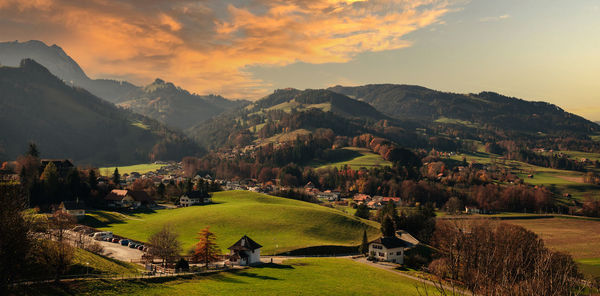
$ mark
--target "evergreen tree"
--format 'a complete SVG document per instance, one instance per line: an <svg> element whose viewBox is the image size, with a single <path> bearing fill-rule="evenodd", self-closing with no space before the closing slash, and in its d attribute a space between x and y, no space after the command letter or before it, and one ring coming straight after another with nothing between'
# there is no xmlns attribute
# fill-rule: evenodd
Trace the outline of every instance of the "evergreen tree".
<svg viewBox="0 0 600 296"><path fill-rule="evenodd" d="M363 233L363 237L361 245L359 247L359 253L364 254L366 254L368 251L369 245L366 230L366 228Z"/></svg>
<svg viewBox="0 0 600 296"><path fill-rule="evenodd" d="M119 178L121 177L119 173L118 168L115 168L112 179L113 183L117 186L121 185L120 184L121 179Z"/></svg>
<svg viewBox="0 0 600 296"><path fill-rule="evenodd" d="M46 194L46 197L49 198L48 202L53 202L57 201L60 187L58 171L54 163L52 162L48 162L40 178L43 182L43 186Z"/></svg>
<svg viewBox="0 0 600 296"><path fill-rule="evenodd" d="M383 236L386 237L391 237L395 236L395 230L393 221L391 217L389 216L385 216L382 223L381 230Z"/></svg>
<svg viewBox="0 0 600 296"><path fill-rule="evenodd" d="M96 190L98 184L97 177L96 173L94 169L90 169L88 175L88 183L90 187L92 190Z"/></svg>
<svg viewBox="0 0 600 296"><path fill-rule="evenodd" d="M70 171L66 181L68 188L70 191L71 196L73 199L79 197L81 197L81 180L78 169L74 169Z"/></svg>
<svg viewBox="0 0 600 296"><path fill-rule="evenodd" d="M164 199L166 191L166 187L165 187L164 183L161 182L158 186L157 190L157 194L158 194L161 200Z"/></svg>
<svg viewBox="0 0 600 296"><path fill-rule="evenodd" d="M216 243L216 235L210 231L208 226L197 234L200 236L196 239L199 239L193 254L192 259L196 262L204 262L206 267L208 267L208 264L215 261L219 259L220 252L219 248Z"/></svg>
<svg viewBox="0 0 600 296"><path fill-rule="evenodd" d="M357 217L365 219L369 219L370 213L369 208L364 204L360 204L359 206L358 204L356 211L354 215Z"/></svg>
<svg viewBox="0 0 600 296"><path fill-rule="evenodd" d="M37 158L39 158L39 156L40 154L36 144L32 142L30 142L28 148L27 155Z"/></svg>

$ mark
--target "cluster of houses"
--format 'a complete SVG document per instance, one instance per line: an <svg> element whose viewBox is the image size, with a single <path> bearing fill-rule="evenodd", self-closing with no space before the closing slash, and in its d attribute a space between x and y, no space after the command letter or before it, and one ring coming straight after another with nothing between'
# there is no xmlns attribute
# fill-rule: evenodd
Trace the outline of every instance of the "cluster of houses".
<svg viewBox="0 0 600 296"><path fill-rule="evenodd" d="M376 196L372 196L365 194L356 194L353 196L353 200L357 205L364 204L371 209L378 209L382 207L387 203L392 202L397 206L401 206L402 200L398 197L390 197Z"/></svg>
<svg viewBox="0 0 600 296"><path fill-rule="evenodd" d="M308 194L313 196L320 200L330 201L331 202L340 200L340 192L338 191L333 191L329 190L321 191L315 187L313 183L309 181L304 187L304 191Z"/></svg>

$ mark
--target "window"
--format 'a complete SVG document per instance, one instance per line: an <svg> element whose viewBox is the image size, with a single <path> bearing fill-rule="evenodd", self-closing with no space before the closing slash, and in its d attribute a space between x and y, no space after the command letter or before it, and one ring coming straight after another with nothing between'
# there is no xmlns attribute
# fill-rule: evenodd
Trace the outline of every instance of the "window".
<svg viewBox="0 0 600 296"><path fill-rule="evenodd" d="M384 257L386 255L384 253L380 252L377 254L381 257Z"/></svg>
<svg viewBox="0 0 600 296"><path fill-rule="evenodd" d="M402 252L397 252L396 255L402 255Z"/></svg>

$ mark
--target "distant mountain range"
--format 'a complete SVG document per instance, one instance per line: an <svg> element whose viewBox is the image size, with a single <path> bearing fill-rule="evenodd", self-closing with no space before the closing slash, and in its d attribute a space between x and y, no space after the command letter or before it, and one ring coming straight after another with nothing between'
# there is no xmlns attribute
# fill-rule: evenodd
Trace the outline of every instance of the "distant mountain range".
<svg viewBox="0 0 600 296"><path fill-rule="evenodd" d="M435 123L461 125L468 127L491 127L507 131L526 133L569 133L586 134L598 132L600 128L597 124L577 115L566 112L557 106L544 102L534 102L505 96L491 92L482 92L478 94L458 94L437 91L418 86L385 84L351 87L337 86L328 89L330 90L370 104L381 112L395 118L401 118L430 124Z"/></svg>
<svg viewBox="0 0 600 296"><path fill-rule="evenodd" d="M228 100L220 96L211 95L207 96L202 96L191 94L187 91L161 79L156 79L153 83L141 88L132 95L131 99L117 104L120 106L157 120L168 125L182 130L189 128L213 117L227 110L238 108L247 104L250 102L241 100L236 101Z"/></svg>
<svg viewBox="0 0 600 296"><path fill-rule="evenodd" d="M85 90L67 85L41 65L29 58L21 62L20 67L0 67L0 150L6 159L14 159L25 152L28 142L33 141L38 145L43 157L56 158L70 158L80 165L89 163L94 165L140 163L155 160L178 160L187 155L199 155L204 151L185 136L168 128L159 122L117 107L91 94Z"/></svg>

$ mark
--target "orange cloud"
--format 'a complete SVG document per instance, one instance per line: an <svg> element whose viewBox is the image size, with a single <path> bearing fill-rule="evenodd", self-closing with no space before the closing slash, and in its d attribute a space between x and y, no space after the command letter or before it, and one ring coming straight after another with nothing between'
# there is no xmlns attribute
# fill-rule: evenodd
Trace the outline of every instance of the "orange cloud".
<svg viewBox="0 0 600 296"><path fill-rule="evenodd" d="M438 22L443 15L448 13L450 4L443 0L255 0L243 5L226 3L218 0L197 1L187 0L167 1L149 0L114 1L104 0L0 0L1 35L14 39L38 39L62 46L93 77L121 77L142 85L156 77L161 77L198 93L219 93L227 96L253 98L265 94L269 86L244 70L249 66L262 65L282 66L297 62L317 63L346 62L361 52L390 50L411 46L410 41L404 39L406 34Z"/></svg>

